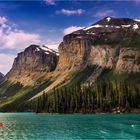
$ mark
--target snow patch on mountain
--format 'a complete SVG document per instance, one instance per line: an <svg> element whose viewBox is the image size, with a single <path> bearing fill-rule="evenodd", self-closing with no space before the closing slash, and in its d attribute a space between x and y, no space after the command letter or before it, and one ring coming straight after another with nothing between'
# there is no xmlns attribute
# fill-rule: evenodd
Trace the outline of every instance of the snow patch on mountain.
<svg viewBox="0 0 140 140"><path fill-rule="evenodd" d="M95 33L93 32L89 33L85 33L87 34L90 34L95 35Z"/></svg>
<svg viewBox="0 0 140 140"><path fill-rule="evenodd" d="M111 20L111 17L108 17L106 18L108 22Z"/></svg>
<svg viewBox="0 0 140 140"><path fill-rule="evenodd" d="M36 48L36 51L43 51L47 54L54 53L57 55L59 55L58 51L51 49L44 45L42 46L40 46Z"/></svg>
<svg viewBox="0 0 140 140"><path fill-rule="evenodd" d="M140 19L134 19L134 21L140 22Z"/></svg>
<svg viewBox="0 0 140 140"><path fill-rule="evenodd" d="M133 27L134 31L135 30L139 28L138 24L134 24Z"/></svg>
<svg viewBox="0 0 140 140"><path fill-rule="evenodd" d="M88 30L92 28L99 28L104 26L102 25L96 24L94 25L93 25L83 29L84 30Z"/></svg>
<svg viewBox="0 0 140 140"><path fill-rule="evenodd" d="M126 27L127 28L132 26L130 25L121 25L122 27Z"/></svg>

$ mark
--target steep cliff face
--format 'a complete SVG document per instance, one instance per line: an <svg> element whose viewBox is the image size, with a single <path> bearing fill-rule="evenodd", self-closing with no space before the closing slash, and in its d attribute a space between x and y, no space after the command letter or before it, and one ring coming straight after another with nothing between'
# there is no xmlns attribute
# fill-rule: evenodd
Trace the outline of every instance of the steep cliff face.
<svg viewBox="0 0 140 140"><path fill-rule="evenodd" d="M91 44L88 40L84 39L77 39L73 40L69 42L67 42L64 40L65 41L61 43L59 47L60 56L59 63L57 69L58 70L68 70L72 69L76 67L84 66L85 65L88 58L89 53L90 55L91 48L88 46L91 46Z"/></svg>
<svg viewBox="0 0 140 140"><path fill-rule="evenodd" d="M18 55L15 59L11 70L10 71L6 76L6 79L9 80L14 81L18 81L24 84L27 82L32 81L38 76L42 73L45 73L50 72L54 70L56 66L58 61L58 57L57 52L54 51L44 46L41 47L36 45L31 45L22 52L18 54Z"/></svg>
<svg viewBox="0 0 140 140"><path fill-rule="evenodd" d="M120 54L116 65L116 71L121 72L126 72L126 71L130 73L131 72L140 72L140 51L136 50L128 49L130 48L126 49L123 48L120 50Z"/></svg>
<svg viewBox="0 0 140 140"><path fill-rule="evenodd" d="M57 68L57 70L64 70L71 69L71 70L76 67L80 67L78 68L85 67L91 65L96 65L103 68L109 68L114 70L119 73L124 72L140 72L140 22L136 20L124 18L123 19L119 18L105 17L107 18L105 18L90 26L65 36L62 43L60 44L59 49L60 57L59 62Z"/></svg>

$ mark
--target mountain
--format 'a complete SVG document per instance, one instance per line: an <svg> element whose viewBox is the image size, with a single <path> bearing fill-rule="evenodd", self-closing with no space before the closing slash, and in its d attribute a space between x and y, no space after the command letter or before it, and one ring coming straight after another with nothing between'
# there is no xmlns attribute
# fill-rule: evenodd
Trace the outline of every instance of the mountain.
<svg viewBox="0 0 140 140"><path fill-rule="evenodd" d="M135 51L140 49L140 22L132 19L106 17L106 18L103 19L90 26L80 30L72 33L65 36L62 43L60 44L59 49L60 57L57 69L70 69L73 67L77 67L91 65L97 65L103 68L105 67L108 68L114 69L118 72L138 72L140 71L140 67L139 62L140 56L139 51Z"/></svg>
<svg viewBox="0 0 140 140"><path fill-rule="evenodd" d="M1 83L4 79L4 76L1 72L0 74L0 81Z"/></svg>
<svg viewBox="0 0 140 140"><path fill-rule="evenodd" d="M41 102L38 106L44 101L44 94L51 97L45 97L49 102L50 112L57 109L52 108L57 99L53 96L56 92L61 93L65 98L67 87L70 91L69 92L73 91L71 95L72 95L71 100L75 97L74 93L80 88L74 89L78 85L91 85L99 82L100 81L109 81L109 83L115 81L115 87L114 84L110 85L114 90L106 89L111 92L110 96L114 92L116 93L120 90L119 94L122 93L123 95L123 89L126 87L130 87L131 84L125 82L130 82L134 84L133 88L139 91L138 86L140 82L140 21L136 19L106 17L89 26L74 32L65 36L59 46L59 53L44 46L32 45L27 48L22 52L18 54L14 61L12 68L8 73L5 81L0 87L0 92L2 99L0 105L0 109L7 110L25 110L29 107L29 103L38 99L41 99L37 102ZM99 87L105 88L100 83L95 90L93 86L93 88L95 93ZM108 86L108 83L104 83L104 85ZM76 96L80 96L81 91ZM120 82L124 82L126 84L121 84ZM91 88L88 86L88 92ZM126 96L128 92L125 91L126 94L123 96ZM61 98L62 102L66 101ZM114 88L116 87L120 87L120 89ZM18 103L19 107L15 107ZM100 93L103 90L99 89ZM59 98L62 96L60 94ZM127 102L125 100L125 105ZM33 107L31 110L35 108ZM64 113L64 111L60 110ZM66 98L67 101L67 95Z"/></svg>
<svg viewBox="0 0 140 140"><path fill-rule="evenodd" d="M5 80L0 86L0 98L1 106L3 106L16 101L18 100L19 103L21 103L29 99L34 95L41 91L48 85L52 82L51 76L51 72L54 71L58 62L59 55L58 52L54 51L55 50L50 49L46 46L45 45L41 46L35 45L29 45L31 46L27 47L24 51L19 53L15 59L13 63L13 65L10 71L6 74L5 79Z"/></svg>
<svg viewBox="0 0 140 140"><path fill-rule="evenodd" d="M43 73L45 73L45 74L49 72L54 71L58 62L58 52L55 51L45 46L31 45L22 52L18 54L18 55L15 59L11 70L10 70L6 76L6 79L10 81L17 81L23 84L23 85L28 84L32 81L34 80Z"/></svg>

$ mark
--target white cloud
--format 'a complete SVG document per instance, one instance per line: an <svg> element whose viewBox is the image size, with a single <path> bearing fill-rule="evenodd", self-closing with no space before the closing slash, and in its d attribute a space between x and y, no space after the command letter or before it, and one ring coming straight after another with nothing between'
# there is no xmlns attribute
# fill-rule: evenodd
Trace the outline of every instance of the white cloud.
<svg viewBox="0 0 140 140"><path fill-rule="evenodd" d="M58 13L61 13L68 16L73 15L80 15L84 13L86 11L82 9L71 10L65 9L60 9L62 10L58 11Z"/></svg>
<svg viewBox="0 0 140 140"><path fill-rule="evenodd" d="M33 43L39 44L41 41L41 36L37 34L25 32L26 31L19 30L15 28L8 24L8 20L4 17L0 17L0 47L1 49L5 48L14 49L20 50L27 47L31 44L35 44Z"/></svg>
<svg viewBox="0 0 140 140"><path fill-rule="evenodd" d="M3 48L16 49L20 50L25 48L29 46L31 44L36 44L40 43L41 39L41 37L39 35L35 34L27 33L23 31L13 32L13 31L8 34L1 34L0 39L1 37L0 43L0 45L1 43Z"/></svg>
<svg viewBox="0 0 140 140"><path fill-rule="evenodd" d="M55 0L42 0L48 5L55 5Z"/></svg>
<svg viewBox="0 0 140 140"><path fill-rule="evenodd" d="M9 71L12 66L14 59L15 56L10 54L6 55L8 54L2 54L4 53L0 54L0 61L1 59L0 64L0 72L1 72L5 74Z"/></svg>
<svg viewBox="0 0 140 140"><path fill-rule="evenodd" d="M16 52L18 52L29 46L31 44L40 44L42 39L40 35L32 33L29 33L18 29L13 27L13 25L9 24L9 20L2 16L0 16L0 49L2 50L7 49L7 51L12 50L16 50ZM16 55L7 54L9 53L4 51L3 53L0 53L0 72L4 73L5 74L9 71L13 63L15 56Z"/></svg>
<svg viewBox="0 0 140 140"><path fill-rule="evenodd" d="M102 10L98 11L95 15L95 17L101 17L101 18L106 16L110 16L114 15L114 11L112 10Z"/></svg>
<svg viewBox="0 0 140 140"><path fill-rule="evenodd" d="M60 43L56 43L52 44L45 44L46 47L47 45L47 47L52 49L56 51L58 51L58 47Z"/></svg>
<svg viewBox="0 0 140 140"><path fill-rule="evenodd" d="M73 32L81 29L85 27L77 26L71 26L69 27L64 29L63 34L64 32L64 36L65 35L69 34Z"/></svg>
<svg viewBox="0 0 140 140"><path fill-rule="evenodd" d="M15 54L18 52L22 51L30 45L32 44L36 44L40 45L43 44L47 44L47 46L53 49L57 49L58 45L59 45L57 40L56 42L51 40L50 41L46 40L46 38L35 33L31 33L21 30L18 29L14 26L10 24L9 23L8 19L7 19L4 17L0 16L0 51L3 53L0 53L0 72L4 73L5 74L9 71L12 66L14 59L16 55L13 55L9 54L9 52L11 52L15 51Z"/></svg>
<svg viewBox="0 0 140 140"><path fill-rule="evenodd" d="M5 17L1 16L0 17L0 25L4 24L7 20Z"/></svg>

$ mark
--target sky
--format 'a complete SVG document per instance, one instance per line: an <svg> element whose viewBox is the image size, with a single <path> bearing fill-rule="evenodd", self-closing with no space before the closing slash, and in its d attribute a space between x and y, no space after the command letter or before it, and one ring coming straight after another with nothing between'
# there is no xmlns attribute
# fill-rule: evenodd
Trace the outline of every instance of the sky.
<svg viewBox="0 0 140 140"><path fill-rule="evenodd" d="M58 1L54 0L36 0L32 1L26 0L27 1L17 0L14 1L10 0L6 0L4 1L0 0L0 72L5 74L9 71L12 66L14 59L18 53L22 51L30 45L33 44L43 45L44 44L53 49L57 49L59 44L63 40L63 36L72 32L73 31L86 27L107 16L118 17L125 17L129 18L140 19L140 0L124 0L126 1L118 0L110 1L102 0L89 0L84 1L76 0L62 0Z"/></svg>

